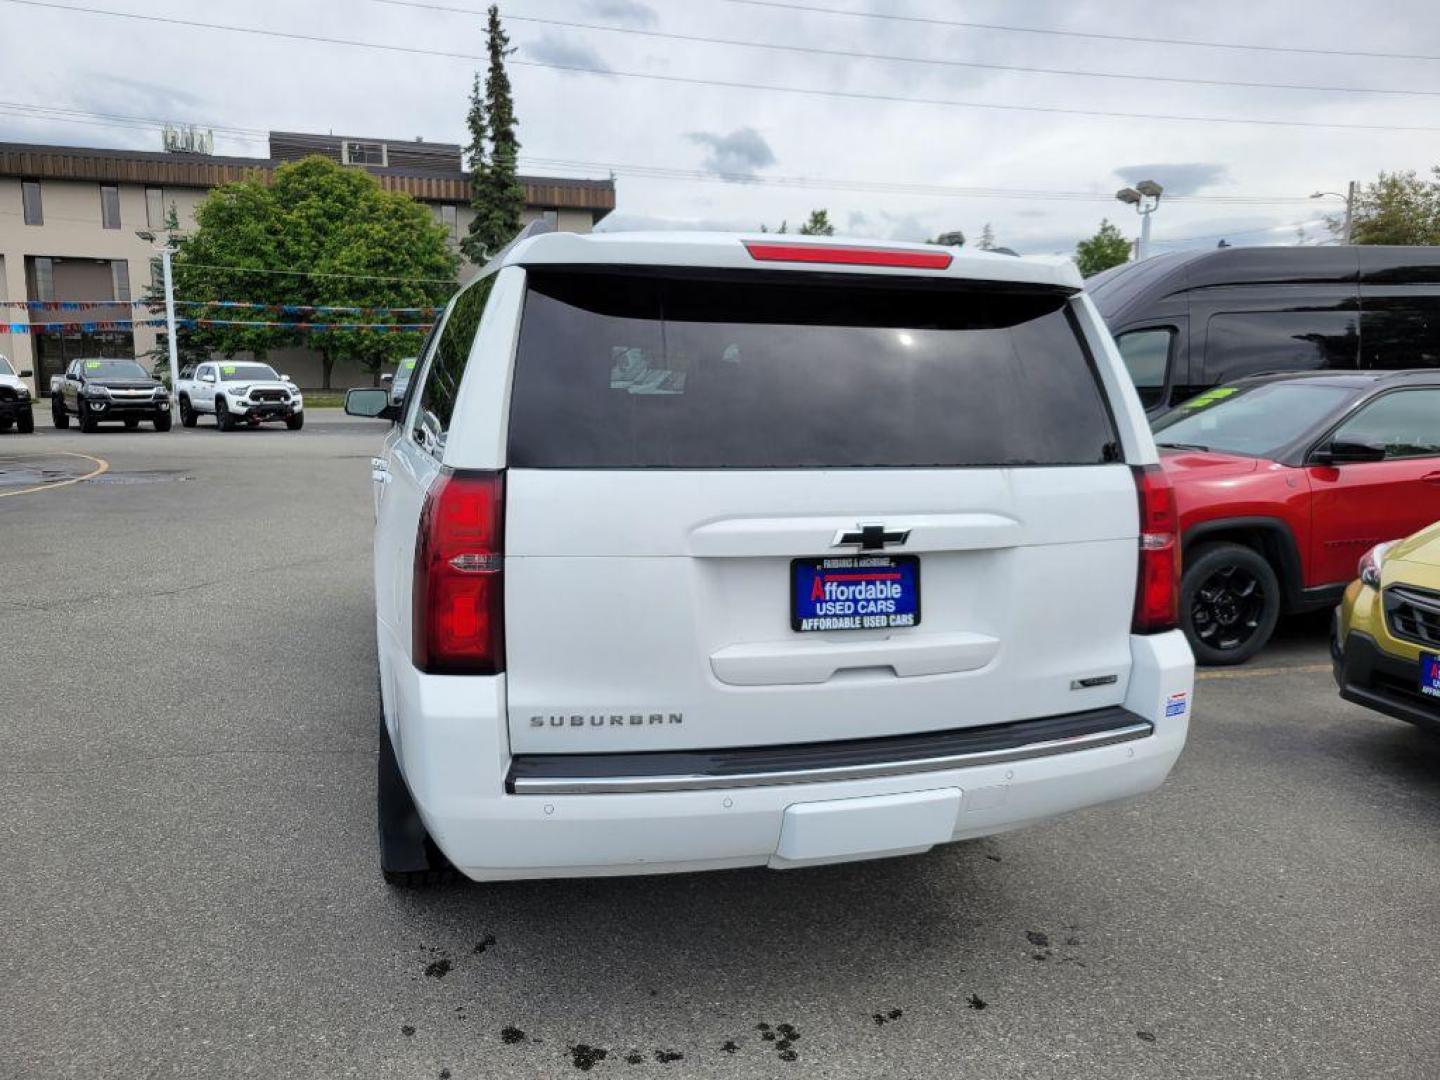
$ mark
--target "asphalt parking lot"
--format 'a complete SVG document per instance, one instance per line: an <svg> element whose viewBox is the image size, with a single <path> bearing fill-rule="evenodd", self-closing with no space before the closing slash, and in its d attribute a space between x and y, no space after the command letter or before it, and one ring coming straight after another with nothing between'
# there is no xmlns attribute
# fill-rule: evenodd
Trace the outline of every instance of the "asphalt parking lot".
<svg viewBox="0 0 1440 1080"><path fill-rule="evenodd" d="M1190 743L1168 785L1149 799L918 857L816 870L495 885L403 894L386 888L376 871L373 829L376 715L369 551L369 464L382 427L317 412L303 430L56 433L0 436L0 728L7 750L0 768L0 913L0 1077L545 1077L577 1074L730 1077L1436 1077L1440 1062L1440 741L1338 701L1329 674L1323 619L1294 623L1248 668L1207 673L1198 685Z"/></svg>

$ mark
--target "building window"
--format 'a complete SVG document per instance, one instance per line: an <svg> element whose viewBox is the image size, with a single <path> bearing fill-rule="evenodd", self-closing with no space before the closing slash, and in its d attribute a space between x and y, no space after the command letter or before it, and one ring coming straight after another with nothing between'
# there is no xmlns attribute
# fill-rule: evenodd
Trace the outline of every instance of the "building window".
<svg viewBox="0 0 1440 1080"><path fill-rule="evenodd" d="M558 229L559 225L559 214L558 209L545 209L542 214L543 221L553 229Z"/></svg>
<svg viewBox="0 0 1440 1080"><path fill-rule="evenodd" d="M163 189L156 187L146 187L145 194L147 228L154 230L164 228L165 220Z"/></svg>
<svg viewBox="0 0 1440 1080"><path fill-rule="evenodd" d="M452 204L442 204L440 210L441 222L446 229L452 242L457 241L459 237L458 216L458 207Z"/></svg>
<svg viewBox="0 0 1440 1080"><path fill-rule="evenodd" d="M119 185L103 184L100 186L102 219L102 226L106 229L117 229L121 228Z"/></svg>
<svg viewBox="0 0 1440 1080"><path fill-rule="evenodd" d="M43 210L41 192L41 186L39 181L21 180L24 223L31 226L43 226Z"/></svg>
<svg viewBox="0 0 1440 1080"><path fill-rule="evenodd" d="M132 298L128 262L124 260L115 260L110 263L112 274L113 296L116 301L129 302Z"/></svg>
<svg viewBox="0 0 1440 1080"><path fill-rule="evenodd" d="M386 146L382 143L345 141L343 145L344 149L344 163L351 165L376 166L384 166L387 162Z"/></svg>
<svg viewBox="0 0 1440 1080"><path fill-rule="evenodd" d="M53 260L48 257L35 257L32 263L33 272L32 293L32 299L43 301L50 301L54 300Z"/></svg>

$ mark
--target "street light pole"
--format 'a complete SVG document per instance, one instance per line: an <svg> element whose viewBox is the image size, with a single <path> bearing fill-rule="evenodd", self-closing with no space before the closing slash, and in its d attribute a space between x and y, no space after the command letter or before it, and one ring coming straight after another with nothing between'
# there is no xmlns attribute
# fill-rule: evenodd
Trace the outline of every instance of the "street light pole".
<svg viewBox="0 0 1440 1080"><path fill-rule="evenodd" d="M172 270L172 246L168 239L161 252L165 301L168 353L171 382L171 403L172 413L176 406L179 377L178 350Z"/></svg>
<svg viewBox="0 0 1440 1080"><path fill-rule="evenodd" d="M1345 204L1345 213L1343 221L1342 238L1343 244L1347 246L1353 244L1353 228L1355 205L1357 197L1358 186L1357 181L1348 181L1346 194L1342 194L1338 192L1316 191L1310 197L1314 199L1326 197L1332 197L1343 200Z"/></svg>
<svg viewBox="0 0 1440 1080"><path fill-rule="evenodd" d="M1145 259L1149 252L1151 216L1158 208L1164 188L1153 180L1144 180L1134 186L1122 189L1116 193L1116 198L1123 203L1133 206L1142 219L1141 231L1136 250L1136 262Z"/></svg>

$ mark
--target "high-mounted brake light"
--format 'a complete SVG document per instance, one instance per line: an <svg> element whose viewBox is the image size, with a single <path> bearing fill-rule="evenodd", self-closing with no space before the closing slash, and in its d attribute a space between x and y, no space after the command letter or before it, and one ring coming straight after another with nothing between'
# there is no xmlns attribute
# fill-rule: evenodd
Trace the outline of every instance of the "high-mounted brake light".
<svg viewBox="0 0 1440 1080"><path fill-rule="evenodd" d="M1178 517L1173 489L1161 466L1153 465L1134 469L1140 513L1139 564L1132 632L1139 634L1152 634L1175 629L1179 622L1180 586L1181 577Z"/></svg>
<svg viewBox="0 0 1440 1080"><path fill-rule="evenodd" d="M502 473L446 473L439 477L427 495L420 519L415 556L412 619L413 662L419 670L434 674L490 675L504 671L503 585L504 478Z"/></svg>
<svg viewBox="0 0 1440 1080"><path fill-rule="evenodd" d="M952 264L953 257L949 252L941 251L932 252L897 249L833 245L809 245L751 241L744 241L744 246L755 260L892 267L937 270L944 270Z"/></svg>

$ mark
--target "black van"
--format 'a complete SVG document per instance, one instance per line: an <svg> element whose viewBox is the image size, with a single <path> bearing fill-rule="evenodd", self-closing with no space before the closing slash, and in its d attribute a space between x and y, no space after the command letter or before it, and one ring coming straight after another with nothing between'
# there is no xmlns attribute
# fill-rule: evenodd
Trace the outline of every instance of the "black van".
<svg viewBox="0 0 1440 1080"><path fill-rule="evenodd" d="M1276 246L1176 252L1122 265L1090 278L1085 285L1111 331L1149 413L1159 412L1219 383L1258 373L1323 369L1395 369L1440 366L1440 247L1281 247Z"/></svg>

